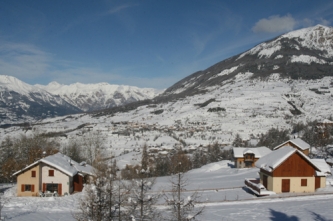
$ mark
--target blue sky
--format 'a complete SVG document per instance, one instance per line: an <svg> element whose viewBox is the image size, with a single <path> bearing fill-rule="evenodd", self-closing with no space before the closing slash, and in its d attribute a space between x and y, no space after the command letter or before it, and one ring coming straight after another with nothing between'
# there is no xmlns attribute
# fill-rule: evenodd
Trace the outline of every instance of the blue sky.
<svg viewBox="0 0 333 221"><path fill-rule="evenodd" d="M278 0L225 1L209 0L135 0L131 1L119 0L105 0L101 1L85 0L2 0L0 4L0 75L9 75L31 84L47 84L52 81L67 84L78 82L87 83L107 82L111 84L119 84L162 89L170 86L185 77L197 71L205 69L218 62L249 49L259 43L289 31L320 24L329 26L333 25L333 1L321 0Z"/></svg>

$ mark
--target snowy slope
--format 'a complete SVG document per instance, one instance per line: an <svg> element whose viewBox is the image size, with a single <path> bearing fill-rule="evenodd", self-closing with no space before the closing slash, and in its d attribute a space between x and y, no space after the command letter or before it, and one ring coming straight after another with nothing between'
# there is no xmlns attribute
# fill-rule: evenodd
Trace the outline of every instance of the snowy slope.
<svg viewBox="0 0 333 221"><path fill-rule="evenodd" d="M303 47L313 50L317 50L321 51L320 55L324 57L331 58L333 57L333 29L322 25L318 25L316 26L302 29L290 32L279 37L272 41L265 43L263 43L240 55L238 58L239 59L247 55L258 55L259 58L264 57L268 58L272 56L275 52L279 52L283 48L282 45L283 44L282 40L287 39L295 41L291 46L299 50Z"/></svg>
<svg viewBox="0 0 333 221"><path fill-rule="evenodd" d="M331 207L333 187L329 186L321 190L316 194L328 193L324 195L302 196L295 197L295 194L290 193L286 194L279 194L272 197L256 197L243 186L244 179L250 177L257 177L258 169L254 168L248 169L240 169L232 168L232 162L228 161L220 161L220 162L209 164L201 168L189 171L185 175L188 182L184 194L191 194L195 191L199 192L201 205L206 207L202 216L198 217L198 220L214 221L221 220L237 221L250 220L260 220L264 221L273 220L297 220L301 221L316 220L333 220L333 215L331 212ZM78 203L83 194L79 193L65 197L47 197L43 198L35 197L16 197L15 194L16 187L8 189L4 195L11 198L2 211L8 220L25 221L63 220L70 221L75 220L72 216L78 209ZM166 195L171 188L170 177L158 177L151 193L154 194L166 191ZM165 215L167 208L162 196L155 208L161 211Z"/></svg>
<svg viewBox="0 0 333 221"><path fill-rule="evenodd" d="M149 88L140 88L132 86L118 85L111 85L107 83L89 84L84 84L78 83L67 85L60 84L56 82L52 82L46 86L40 85L35 85L36 87L41 88L47 91L52 94L57 95L61 97L69 103L79 108L84 111L89 111L102 109L109 108L137 101L154 98L158 93L157 89Z"/></svg>
<svg viewBox="0 0 333 221"><path fill-rule="evenodd" d="M252 78L269 78L272 74L277 73L284 78L290 78L295 80L300 78L309 80L314 79L319 79L326 76L333 76L333 28L319 25L313 27L302 29L287 33L276 38L262 43L245 52L220 62L202 71L199 71L181 80L166 90L162 96L165 100L169 97L174 98L181 98L191 95L201 93L205 93L206 89L212 86L221 85L238 74L249 72L253 73Z"/></svg>

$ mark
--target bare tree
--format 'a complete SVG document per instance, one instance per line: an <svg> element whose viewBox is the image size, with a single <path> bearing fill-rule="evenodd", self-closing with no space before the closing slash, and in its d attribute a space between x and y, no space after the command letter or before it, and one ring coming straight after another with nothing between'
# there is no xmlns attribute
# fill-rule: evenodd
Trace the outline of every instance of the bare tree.
<svg viewBox="0 0 333 221"><path fill-rule="evenodd" d="M155 178L148 178L149 174L148 170L146 171L142 169L141 174L141 178L133 180L131 195L129 199L129 217L133 220L138 220L142 221L147 220L156 220L160 217L160 213L156 211L153 207L160 195L153 195L148 192L151 189L155 182Z"/></svg>
<svg viewBox="0 0 333 221"><path fill-rule="evenodd" d="M77 221L96 221L117 220L122 220L122 216L126 216L126 210L122 208L124 208L124 203L129 192L126 185L116 175L116 166L111 161L110 165L105 161L100 158L100 156L97 156L95 166L95 177L90 183L86 185L83 192L83 197L79 201L79 212L72 215Z"/></svg>
<svg viewBox="0 0 333 221"><path fill-rule="evenodd" d="M0 180L13 181L15 178L11 176L14 172L19 170L41 158L59 152L59 144L56 139L47 137L41 134L36 134L28 136L21 134L18 138L14 138L6 137L4 141L0 145Z"/></svg>
<svg viewBox="0 0 333 221"><path fill-rule="evenodd" d="M96 132L87 132L83 137L82 142L84 158L86 158L88 163L94 166L95 163L97 163L96 160L97 156L104 150L104 138L100 133Z"/></svg>
<svg viewBox="0 0 333 221"><path fill-rule="evenodd" d="M171 195L164 194L165 199L167 204L171 207L171 211L170 215L169 220L186 221L194 220L203 213L205 207L200 207L196 206L196 203L199 203L199 199L200 197L197 192L192 193L194 194L188 195L185 199L184 192L185 188L188 184L188 181L182 172L178 172L176 175L172 176L171 181L172 188ZM181 164L177 165L180 166Z"/></svg>
<svg viewBox="0 0 333 221"><path fill-rule="evenodd" d="M82 140L81 140L77 138L70 138L68 141L68 143L64 145L62 149L62 153L68 156L72 159L77 162L87 161L87 160L84 156L82 149L81 150L82 144Z"/></svg>

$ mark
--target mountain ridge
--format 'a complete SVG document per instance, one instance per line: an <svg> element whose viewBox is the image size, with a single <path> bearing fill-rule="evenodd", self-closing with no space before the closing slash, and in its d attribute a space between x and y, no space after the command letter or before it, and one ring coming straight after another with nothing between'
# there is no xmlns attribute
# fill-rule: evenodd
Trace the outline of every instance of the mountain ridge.
<svg viewBox="0 0 333 221"><path fill-rule="evenodd" d="M333 69L333 28L320 25L293 31L279 36L271 40L266 41L244 52L226 59L211 66L204 70L198 71L177 82L166 90L160 97L168 97L181 98L187 96L205 92L210 86L222 85L224 81L234 78L239 73L251 72L255 74L251 78L256 78L260 77L265 78L270 76L271 74L278 73L283 77L294 79L302 78L305 79L318 79L327 76L333 76L332 67Z"/></svg>
<svg viewBox="0 0 333 221"><path fill-rule="evenodd" d="M134 87L123 85L111 85L107 83L91 84L84 84L78 83L70 85L62 85L56 82L52 82L46 86L40 85L30 85L12 76L0 75L0 118L3 123L10 123L13 121L30 121L39 120L48 117L53 117L89 111L93 111L113 107L119 106L133 102L152 98L159 92L155 89Z"/></svg>

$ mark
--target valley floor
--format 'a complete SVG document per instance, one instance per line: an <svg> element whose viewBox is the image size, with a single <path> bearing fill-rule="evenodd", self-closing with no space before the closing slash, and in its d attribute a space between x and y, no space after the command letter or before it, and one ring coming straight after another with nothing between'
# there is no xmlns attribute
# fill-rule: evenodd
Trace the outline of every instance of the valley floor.
<svg viewBox="0 0 333 221"><path fill-rule="evenodd" d="M282 220L290 220L294 221L307 220L317 220L324 221L333 220L333 215L331 211L333 199L333 187L329 186L317 193L328 193L323 195L301 196L293 196L292 194L276 195L272 197L264 197L258 198L246 190L243 186L244 178L253 177L257 177L258 169L239 169L231 168L232 164L230 161L221 161L221 162L209 164L201 168L189 171L186 175L188 182L186 189L185 195L195 191L200 192L202 204L205 208L204 214L198 219L207 221L220 220L226 221L243 220L271 220L275 221ZM42 221L70 221L74 220L71 214L77 210L77 206L78 200L82 194L76 194L66 197L52 198L39 198L15 197L15 187L11 187L5 193L6 196L12 196L10 201L3 210L3 214L8 218L5 220L26 221L33 221L37 220ZM154 187L153 192L168 191L170 184L170 177L159 177ZM162 210L166 209L162 200L157 207Z"/></svg>

